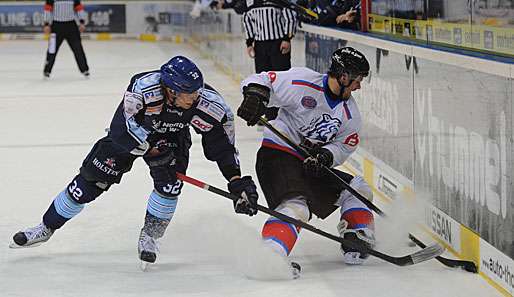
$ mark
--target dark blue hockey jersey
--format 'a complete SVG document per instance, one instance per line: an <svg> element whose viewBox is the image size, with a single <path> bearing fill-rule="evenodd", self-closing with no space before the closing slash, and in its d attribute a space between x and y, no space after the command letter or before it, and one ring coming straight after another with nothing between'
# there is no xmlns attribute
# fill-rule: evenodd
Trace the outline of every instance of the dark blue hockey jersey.
<svg viewBox="0 0 514 297"><path fill-rule="evenodd" d="M160 71L152 71L137 74L133 76L122 101L118 107L112 120L109 133L110 138L129 152L135 155L142 155L148 148L156 146L157 142L165 139L169 141L178 141L177 145L188 148L191 144L189 126L202 136L202 143L205 155L208 160L215 161L226 178L240 174L238 155L235 146L234 115L220 94L207 84L199 91L200 97L190 109L184 109L168 105L160 82Z"/></svg>

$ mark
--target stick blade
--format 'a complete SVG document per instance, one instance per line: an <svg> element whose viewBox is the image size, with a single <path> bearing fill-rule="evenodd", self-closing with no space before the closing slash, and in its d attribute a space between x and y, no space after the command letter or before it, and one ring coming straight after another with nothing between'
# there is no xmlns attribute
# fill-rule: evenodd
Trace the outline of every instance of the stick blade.
<svg viewBox="0 0 514 297"><path fill-rule="evenodd" d="M415 264L423 262L437 257L441 255L445 250L445 248L441 245L436 243L421 250L415 253L410 256L412 260L412 264Z"/></svg>

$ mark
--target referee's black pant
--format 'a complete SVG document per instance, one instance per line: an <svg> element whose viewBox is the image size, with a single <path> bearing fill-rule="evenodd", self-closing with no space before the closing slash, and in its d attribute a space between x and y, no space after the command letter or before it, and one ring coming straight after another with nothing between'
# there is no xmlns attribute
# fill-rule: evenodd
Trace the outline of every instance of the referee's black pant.
<svg viewBox="0 0 514 297"><path fill-rule="evenodd" d="M286 54L281 54L280 47L282 40L271 40L269 41L255 41L254 47L255 55L255 65L256 73L259 73L263 71L285 71L291 69L291 50Z"/></svg>
<svg viewBox="0 0 514 297"><path fill-rule="evenodd" d="M83 73L89 69L83 48L81 42L81 36L77 25L75 21L71 21L67 22L52 22L51 29L52 34L50 36L45 65L44 70L45 73L51 73L57 53L63 41L66 40L73 52L80 71Z"/></svg>

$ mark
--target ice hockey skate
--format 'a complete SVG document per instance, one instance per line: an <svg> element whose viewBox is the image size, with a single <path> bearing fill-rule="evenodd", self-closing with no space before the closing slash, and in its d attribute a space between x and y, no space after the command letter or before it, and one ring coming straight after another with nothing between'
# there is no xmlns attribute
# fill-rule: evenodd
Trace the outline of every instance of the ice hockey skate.
<svg viewBox="0 0 514 297"><path fill-rule="evenodd" d="M146 271L149 265L155 263L157 257L158 251L158 245L157 240L149 235L142 228L140 235L138 245L138 250L139 258L141 262L140 266L141 270Z"/></svg>
<svg viewBox="0 0 514 297"><path fill-rule="evenodd" d="M301 272L301 268L299 264L290 260L290 258L277 251L268 243L262 240L255 238L245 238L246 243L240 243L241 247L236 248L236 264L239 271L245 276L250 279L259 280L284 280L299 279Z"/></svg>
<svg viewBox="0 0 514 297"><path fill-rule="evenodd" d="M23 248L34 247L38 246L47 241L48 241L55 231L45 226L44 223L40 223L40 224L34 227L26 229L26 230L18 232L13 236L13 242L10 243L9 248Z"/></svg>
<svg viewBox="0 0 514 297"><path fill-rule="evenodd" d="M347 222L342 219L338 225L338 230L342 238L360 244L367 246L369 248L373 248L376 242L373 230L369 228L347 229ZM341 252L343 256L343 260L346 264L353 265L359 265L363 263L370 256L367 254L365 254L355 249L345 246L343 243L340 248Z"/></svg>

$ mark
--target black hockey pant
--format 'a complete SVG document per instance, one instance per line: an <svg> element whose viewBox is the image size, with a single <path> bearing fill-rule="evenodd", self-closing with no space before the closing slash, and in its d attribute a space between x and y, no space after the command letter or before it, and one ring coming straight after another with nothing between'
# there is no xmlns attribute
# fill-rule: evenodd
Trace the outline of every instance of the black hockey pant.
<svg viewBox="0 0 514 297"><path fill-rule="evenodd" d="M84 51L82 46L80 33L77 25L74 20L69 22L53 22L51 29L52 33L50 36L45 65L44 72L51 73L57 53L63 41L66 40L73 52L79 69L82 73L89 70Z"/></svg>
<svg viewBox="0 0 514 297"><path fill-rule="evenodd" d="M257 153L256 171L261 188L265 196L269 208L274 209L286 200L301 196L306 198L310 212L322 219L327 217L339 207L333 204L337 201L343 189L341 182L330 175L319 178L311 177L304 173L303 162L300 158L289 153L279 150L266 147L261 147ZM336 173L348 183L353 179L352 175L333 169Z"/></svg>

